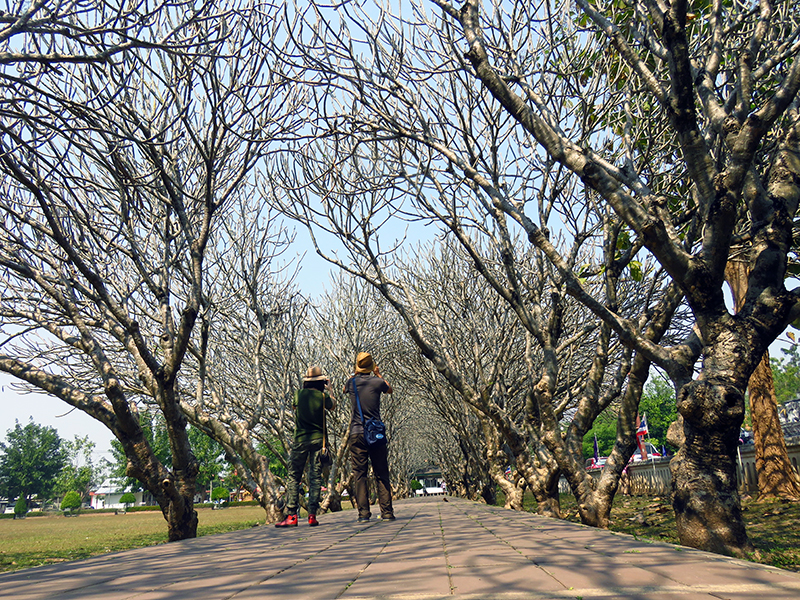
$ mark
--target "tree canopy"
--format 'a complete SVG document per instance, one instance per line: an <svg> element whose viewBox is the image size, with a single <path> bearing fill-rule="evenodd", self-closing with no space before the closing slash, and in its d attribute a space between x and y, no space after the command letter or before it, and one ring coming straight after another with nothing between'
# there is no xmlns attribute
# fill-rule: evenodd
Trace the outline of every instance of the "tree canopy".
<svg viewBox="0 0 800 600"><path fill-rule="evenodd" d="M463 462L444 471L471 497L492 498L494 481L516 508L527 485L550 514L558 515L557 478L566 477L585 523L606 527L621 473L634 449L636 414L665 407L666 387L654 391L658 404L646 409L650 368L657 365L677 393L672 470L676 518L682 543L739 556L751 550L739 507L734 458L748 379L769 345L800 312L800 291L786 284L800 194L800 21L795 0L763 0L756 5L728 2L462 1L258 5L245 2L195 3L174 0L143 16L137 6L18 4L1 33L0 263L7 283L0 292L0 369L81 409L107 425L119 443L119 465L157 498L174 540L196 535L194 493L203 474L187 423L212 438L272 519L276 514L292 421L291 395L308 363L324 364L335 380L348 377L355 352L367 348L404 378L392 382L416 402L386 402L389 425L412 436L411 420L433 416L419 436L425 444L396 443L389 452L397 473L424 452ZM286 217L309 229L316 250L345 272L321 306L303 299L292 283L292 261L280 258L290 242ZM619 407L608 463L598 482L584 472L582 453L587 432L609 406ZM336 458L328 486L339 495L348 484L345 436L349 414L344 407L329 422ZM724 286L735 268L740 274L735 314L725 304ZM421 227L428 228L430 244L411 245ZM165 435L147 429L157 414ZM513 482L503 476L508 463L515 466Z"/></svg>
<svg viewBox="0 0 800 600"><path fill-rule="evenodd" d="M8 431L4 442L0 443L0 493L10 498L20 497L27 500L36 495L47 497L56 485L56 478L67 463L68 457L60 437L54 428L37 424L31 421L23 427L17 421L14 428Z"/></svg>
<svg viewBox="0 0 800 600"><path fill-rule="evenodd" d="M771 357L770 361L772 368L777 402L781 404L800 397L800 351L795 344L786 348L781 349L782 356L778 357Z"/></svg>

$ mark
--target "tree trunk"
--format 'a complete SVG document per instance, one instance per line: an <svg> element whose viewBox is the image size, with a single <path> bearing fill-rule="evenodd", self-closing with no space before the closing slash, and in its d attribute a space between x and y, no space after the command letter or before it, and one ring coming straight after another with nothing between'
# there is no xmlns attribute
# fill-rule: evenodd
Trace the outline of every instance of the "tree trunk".
<svg viewBox="0 0 800 600"><path fill-rule="evenodd" d="M769 358L769 352L765 352L760 362L751 376L748 385L756 459L756 470L758 479L759 499L775 498L800 499L800 479L794 471L790 462L779 418L773 376ZM725 277L733 293L735 308L738 313L744 303L748 284L749 264L743 261L729 261L726 266Z"/></svg>
<svg viewBox="0 0 800 600"><path fill-rule="evenodd" d="M486 482L481 486L480 491L480 498L487 504L491 506L495 505L497 500L497 496L496 492L497 486L493 483L495 482L491 480Z"/></svg>
<svg viewBox="0 0 800 600"><path fill-rule="evenodd" d="M678 395L677 409L683 420L683 443L669 465L672 475L673 505L679 537L682 544L712 552L741 557L754 550L746 533L741 511L737 485L735 456L738 445L739 431L744 415L744 398L741 391L724 381L695 380L685 385Z"/></svg>
<svg viewBox="0 0 800 600"><path fill-rule="evenodd" d="M548 469L546 473L540 473L536 480L540 485L531 488L535 499L537 502L537 514L554 518L563 518L560 509L560 499L558 486L561 474L554 464L552 469Z"/></svg>
<svg viewBox="0 0 800 600"><path fill-rule="evenodd" d="M168 526L168 542L194 538L197 536L198 516L196 511L193 507L193 493L191 498L183 494L178 498L172 499L165 504L161 504L161 509Z"/></svg>
<svg viewBox="0 0 800 600"><path fill-rule="evenodd" d="M625 494L629 491L629 481L626 468L636 448L636 419L643 390L649 374L651 362L641 355L637 355L634 360L628 378L628 383L619 410L615 444L602 470L593 496L598 527L608 528L611 518L614 497L621 485Z"/></svg>
<svg viewBox="0 0 800 600"><path fill-rule="evenodd" d="M758 499L777 498L800 500L800 479L793 469L788 457L787 447L779 419L772 371L769 360L769 352L765 353L749 380L749 393L756 458L756 468L758 479Z"/></svg>
<svg viewBox="0 0 800 600"><path fill-rule="evenodd" d="M335 488L329 488L329 492L325 496L320 505L320 512L324 513L327 512L340 512L342 509L341 503L342 499L341 493Z"/></svg>
<svg viewBox="0 0 800 600"><path fill-rule="evenodd" d="M505 500L504 507L508 509L518 510L519 511L523 510L523 497L524 487L518 486L514 483L506 479L502 469L493 464L490 467L490 474L497 485L503 492L505 496Z"/></svg>

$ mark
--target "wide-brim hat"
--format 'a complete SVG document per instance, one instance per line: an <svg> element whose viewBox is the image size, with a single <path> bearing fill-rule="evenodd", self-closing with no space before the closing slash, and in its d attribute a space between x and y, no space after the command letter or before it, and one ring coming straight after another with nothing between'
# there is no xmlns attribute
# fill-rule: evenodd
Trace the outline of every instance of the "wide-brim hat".
<svg viewBox="0 0 800 600"><path fill-rule="evenodd" d="M321 367L316 365L308 368L306 375L303 379L303 381L326 381L330 378L323 374Z"/></svg>
<svg viewBox="0 0 800 600"><path fill-rule="evenodd" d="M370 353L364 352L360 352L356 358L356 373L362 374L371 373L374 369L374 362L372 357Z"/></svg>

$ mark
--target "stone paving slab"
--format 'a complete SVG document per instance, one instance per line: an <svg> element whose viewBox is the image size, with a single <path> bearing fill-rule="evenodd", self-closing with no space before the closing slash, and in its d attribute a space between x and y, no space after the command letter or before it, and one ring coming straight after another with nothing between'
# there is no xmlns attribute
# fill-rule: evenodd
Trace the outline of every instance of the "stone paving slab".
<svg viewBox="0 0 800 600"><path fill-rule="evenodd" d="M266 526L0 575L0 598L19 600L180 600L335 599L436 600L444 598L518 600L800 600L800 574L667 544L638 541L630 536L452 498L426 497L396 502L397 521L357 523L355 510L321 516L321 526L282 529Z"/></svg>

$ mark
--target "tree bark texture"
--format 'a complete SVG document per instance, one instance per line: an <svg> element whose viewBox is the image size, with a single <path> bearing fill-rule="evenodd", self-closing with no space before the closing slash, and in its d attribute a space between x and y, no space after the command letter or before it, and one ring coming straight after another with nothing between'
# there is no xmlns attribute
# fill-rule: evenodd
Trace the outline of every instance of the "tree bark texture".
<svg viewBox="0 0 800 600"><path fill-rule="evenodd" d="M787 447L778 415L777 405L772 370L767 351L749 379L749 394L753 428L753 434L756 453L756 468L758 479L758 499L781 498L792 500L800 500L800 479L793 469L789 460Z"/></svg>
<svg viewBox="0 0 800 600"><path fill-rule="evenodd" d="M176 498L170 497L169 502L165 505L161 505L162 512L168 524L168 542L194 538L197 536L198 516L196 511L193 507L193 491L191 496L181 495Z"/></svg>
<svg viewBox="0 0 800 600"><path fill-rule="evenodd" d="M776 498L800 499L800 480L791 465L779 417L772 370L769 359L769 353L766 351L750 378L748 387L756 458L756 469L758 481L758 499ZM744 304L748 286L749 264L743 261L730 260L726 266L725 275L733 293L735 308L738 313Z"/></svg>
<svg viewBox="0 0 800 600"><path fill-rule="evenodd" d="M741 391L723 381L716 382L696 380L685 385L679 393L677 408L683 419L684 443L670 463L672 478L673 504L680 541L685 545L727 555L740 556L754 549L747 537L741 512L735 467L735 457L739 436L739 429L744 417L744 397Z"/></svg>
<svg viewBox="0 0 800 600"><path fill-rule="evenodd" d="M560 478L560 472L557 469L549 471L547 475L540 478L542 485L539 489L533 490L534 496L537 502L537 514L554 518L562 518L558 485Z"/></svg>
<svg viewBox="0 0 800 600"><path fill-rule="evenodd" d="M521 471L537 503L537 514L554 518L562 518L560 507L560 500L558 488L561 473L548 451L540 444L539 451L532 461L528 461L528 465L520 465L522 461L518 460L518 467Z"/></svg>

